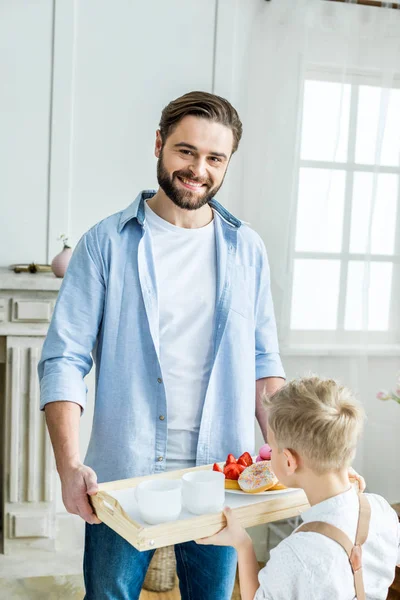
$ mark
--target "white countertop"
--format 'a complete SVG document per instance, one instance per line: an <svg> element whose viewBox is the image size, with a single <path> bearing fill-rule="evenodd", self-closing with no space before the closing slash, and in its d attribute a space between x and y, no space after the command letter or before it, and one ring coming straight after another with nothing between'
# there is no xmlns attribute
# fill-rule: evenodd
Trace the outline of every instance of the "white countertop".
<svg viewBox="0 0 400 600"><path fill-rule="evenodd" d="M7 267L0 267L0 290L24 290L47 291L59 291L62 282L62 278L58 278L52 273L15 273Z"/></svg>

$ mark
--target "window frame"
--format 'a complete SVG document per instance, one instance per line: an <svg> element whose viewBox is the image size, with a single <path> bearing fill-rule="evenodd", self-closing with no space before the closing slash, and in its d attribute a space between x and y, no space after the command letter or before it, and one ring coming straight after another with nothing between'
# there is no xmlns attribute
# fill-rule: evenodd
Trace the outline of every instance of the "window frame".
<svg viewBox="0 0 400 600"><path fill-rule="evenodd" d="M400 343L400 166L394 167L356 163L355 156L357 129L357 117L359 86L365 85L383 88L382 73L375 71L348 70L344 73L338 69L311 65L305 72L301 82L299 114L299 141L296 152L294 186L295 199L291 233L291 276L287 307L287 338L289 347L301 344L331 344L391 345ZM300 172L302 168L314 168L345 171L345 192L341 251L336 253L326 252L296 251L295 247L299 193ZM303 108L305 83L310 80L350 84L350 112L346 162L307 160L301 158L301 141L303 118ZM395 245L393 255L350 253L350 240L351 217L354 175L356 172L381 173L392 173L398 175L398 187L395 232ZM291 329L291 320L295 259L335 259L340 261L340 277L337 322L337 328L333 330ZM361 330L344 330L348 263L353 260L393 263L391 294L389 312L389 326L387 331ZM389 88L400 88L400 74L391 79Z"/></svg>

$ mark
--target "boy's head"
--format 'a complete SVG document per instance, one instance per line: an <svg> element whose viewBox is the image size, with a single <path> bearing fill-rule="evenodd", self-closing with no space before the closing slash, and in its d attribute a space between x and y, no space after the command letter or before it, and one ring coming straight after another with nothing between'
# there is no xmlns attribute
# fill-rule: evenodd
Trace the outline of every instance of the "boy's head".
<svg viewBox="0 0 400 600"><path fill-rule="evenodd" d="M299 478L309 470L318 475L340 471L349 467L355 453L357 441L362 429L364 418L364 410L347 388L330 379L321 379L315 376L290 381L273 395L265 400L268 418L268 442L272 449L272 469L283 484L294 487L301 487Z"/></svg>

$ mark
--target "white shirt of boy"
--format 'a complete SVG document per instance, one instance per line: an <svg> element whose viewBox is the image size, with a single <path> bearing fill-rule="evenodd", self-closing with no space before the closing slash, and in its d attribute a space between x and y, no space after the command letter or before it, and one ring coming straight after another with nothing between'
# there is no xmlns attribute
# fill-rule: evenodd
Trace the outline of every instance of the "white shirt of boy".
<svg viewBox="0 0 400 600"><path fill-rule="evenodd" d="M294 532L271 551L270 561L259 573L260 586L253 600L351 600L355 599L354 578L346 552L339 544L323 535L312 532ZM380 495L366 494L371 506L371 517L368 538L362 547L363 575L365 591L367 600L386 600L389 587L394 579L395 567L400 561L400 528L397 515L387 502ZM354 543L358 520L359 504L356 492L353 489L315 505L302 514L303 522L322 521L331 524L343 530Z"/></svg>

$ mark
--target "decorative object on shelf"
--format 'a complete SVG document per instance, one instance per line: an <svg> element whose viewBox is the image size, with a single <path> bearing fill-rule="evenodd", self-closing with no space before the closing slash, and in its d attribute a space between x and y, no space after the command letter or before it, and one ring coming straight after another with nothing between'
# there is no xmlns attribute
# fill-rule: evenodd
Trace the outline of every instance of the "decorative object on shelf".
<svg viewBox="0 0 400 600"><path fill-rule="evenodd" d="M58 239L63 242L63 250L59 254L55 256L51 264L51 268L53 272L56 276L60 278L64 277L66 271L70 260L72 255L72 248L68 244L68 238L65 234L61 234Z"/></svg>
<svg viewBox="0 0 400 600"><path fill-rule="evenodd" d="M395 391L392 391L382 390L377 394L377 398L384 401L389 400L393 400L400 404L400 372L397 379Z"/></svg>
<svg viewBox="0 0 400 600"><path fill-rule="evenodd" d="M51 265L43 264L38 264L34 262L30 264L19 264L11 265L10 268L16 273L22 273L22 272L35 274L36 273L46 273L52 271Z"/></svg>

